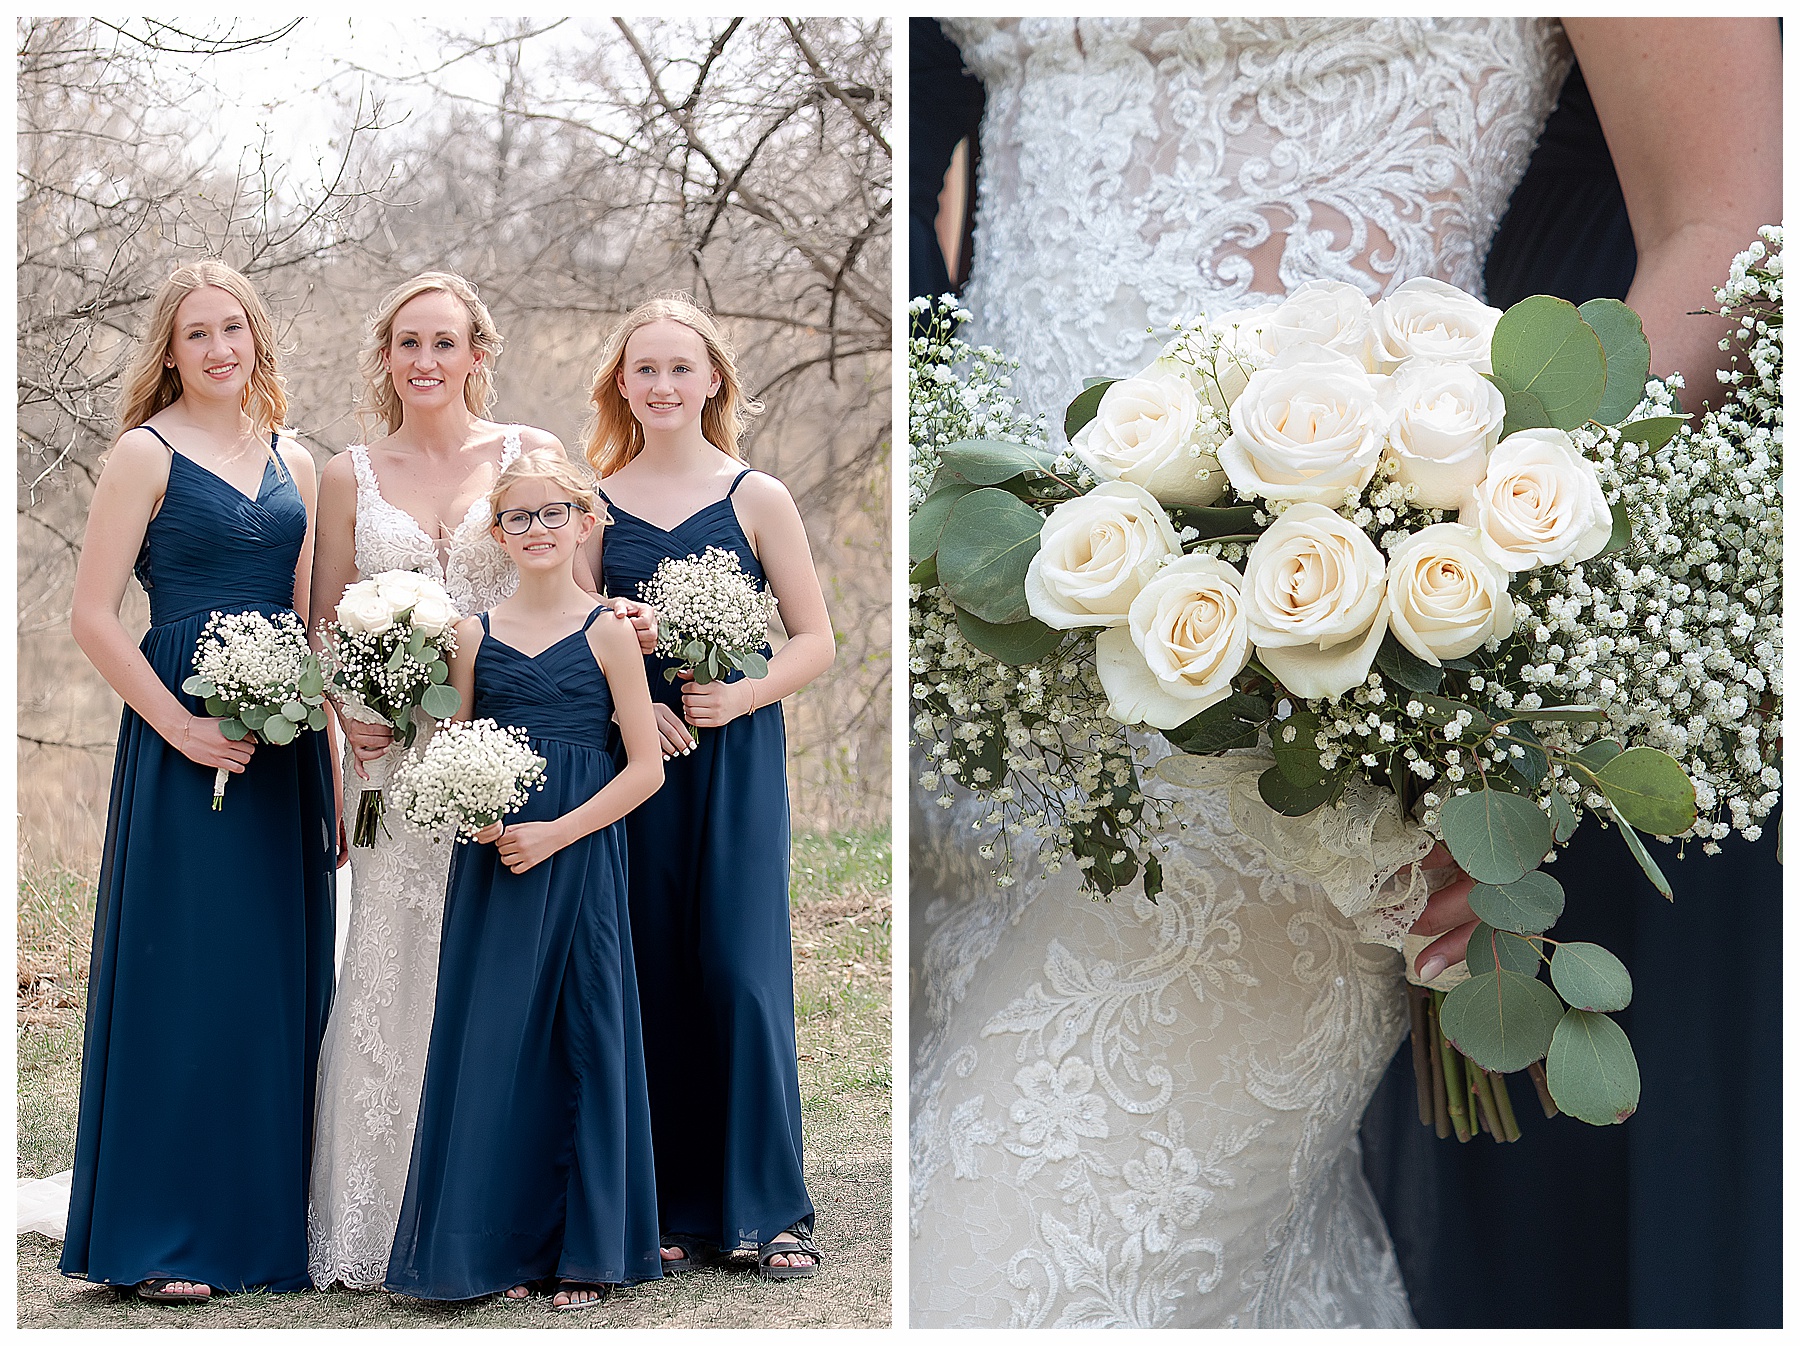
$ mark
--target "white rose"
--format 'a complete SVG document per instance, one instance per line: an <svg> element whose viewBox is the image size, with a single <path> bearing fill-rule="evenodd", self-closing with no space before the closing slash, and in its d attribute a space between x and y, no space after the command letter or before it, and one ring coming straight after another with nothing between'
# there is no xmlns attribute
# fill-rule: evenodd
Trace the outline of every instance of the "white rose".
<svg viewBox="0 0 1800 1346"><path fill-rule="evenodd" d="M1498 443L1506 412L1504 398L1497 387L1466 364L1409 361L1394 374L1388 389L1392 419L1388 432L1388 448L1397 464L1395 479L1418 487L1416 503L1425 508L1457 509L1486 471L1489 452Z"/></svg>
<svg viewBox="0 0 1800 1346"><path fill-rule="evenodd" d="M1323 506L1302 503L1289 507L1250 549L1243 582L1250 637L1263 663L1291 693L1309 699L1339 695L1366 679L1388 624L1383 601L1386 562L1378 548L1360 528Z"/></svg>
<svg viewBox="0 0 1800 1346"><path fill-rule="evenodd" d="M392 570L375 575L374 581L383 597L400 609L411 606L424 594L439 586L414 571Z"/></svg>
<svg viewBox="0 0 1800 1346"><path fill-rule="evenodd" d="M1105 482L1082 497L1058 505L1044 522L1038 554L1031 560L1024 585L1031 614L1053 628L1124 625L1133 600L1164 560L1181 555L1179 542L1166 512L1146 490L1130 482Z"/></svg>
<svg viewBox="0 0 1800 1346"><path fill-rule="evenodd" d="M1123 480L1139 485L1164 504L1204 506L1215 502L1227 484L1215 457L1200 451L1201 399L1193 385L1176 374L1154 366L1141 375L1113 383L1104 393L1095 417L1070 440L1071 448L1101 480Z"/></svg>
<svg viewBox="0 0 1800 1346"><path fill-rule="evenodd" d="M411 621L415 628L424 632L427 637L434 639L458 620L460 615L447 596L439 592L427 591L420 596L412 606Z"/></svg>
<svg viewBox="0 0 1800 1346"><path fill-rule="evenodd" d="M1096 643L1097 669L1113 717L1127 724L1144 723L1163 730L1174 728L1230 694L1234 676L1245 667L1251 653L1241 593L1242 578L1234 567L1209 556L1183 556L1163 568L1139 593L1130 608L1128 626L1101 631Z"/></svg>
<svg viewBox="0 0 1800 1346"><path fill-rule="evenodd" d="M370 580L351 585L339 603L336 614L337 622L348 631L366 634L380 634L391 627L399 607L381 594L377 585Z"/></svg>
<svg viewBox="0 0 1800 1346"><path fill-rule="evenodd" d="M1321 352L1318 359L1305 359L1309 352L1294 351L1254 374L1232 408L1232 433L1221 446L1217 458L1239 496L1307 502L1334 507L1367 484L1376 469L1386 437L1387 415L1381 404L1384 380L1369 374L1347 356Z"/></svg>
<svg viewBox="0 0 1800 1346"><path fill-rule="evenodd" d="M1238 323L1239 330L1251 334L1262 351L1272 358L1303 347L1321 348L1346 356L1368 371L1375 372L1372 348L1372 307L1366 295L1356 286L1340 281L1321 279L1300 284L1285 300Z"/></svg>
<svg viewBox="0 0 1800 1346"><path fill-rule="evenodd" d="M1566 432L1547 428L1523 430L1503 439L1490 455L1486 475L1474 488L1460 518L1478 528L1486 555L1511 572L1570 561L1581 562L1601 553L1610 539L1613 520L1593 463L1583 458Z"/></svg>
<svg viewBox="0 0 1800 1346"><path fill-rule="evenodd" d="M1491 338L1501 313L1454 286L1426 276L1407 281L1373 307L1373 352L1385 371L1391 371L1402 361L1419 358L1468 364L1478 372L1491 372Z"/></svg>
<svg viewBox="0 0 1800 1346"><path fill-rule="evenodd" d="M1440 523L1423 528L1394 547L1388 563L1386 601L1387 622L1400 644L1432 665L1468 655L1492 637L1509 637L1514 627L1514 606L1507 594L1508 572L1484 554L1477 529L1458 523Z"/></svg>

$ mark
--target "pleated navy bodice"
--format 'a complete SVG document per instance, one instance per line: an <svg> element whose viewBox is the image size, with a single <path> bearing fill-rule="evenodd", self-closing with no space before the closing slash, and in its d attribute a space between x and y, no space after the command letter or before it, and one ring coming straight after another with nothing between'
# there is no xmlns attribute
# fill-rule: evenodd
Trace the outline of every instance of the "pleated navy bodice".
<svg viewBox="0 0 1800 1346"><path fill-rule="evenodd" d="M593 613L583 627L531 657L491 635L486 612L480 617L485 636L476 653L474 716L524 728L529 738L553 740L606 751L609 744L613 706L609 686L586 640Z"/></svg>

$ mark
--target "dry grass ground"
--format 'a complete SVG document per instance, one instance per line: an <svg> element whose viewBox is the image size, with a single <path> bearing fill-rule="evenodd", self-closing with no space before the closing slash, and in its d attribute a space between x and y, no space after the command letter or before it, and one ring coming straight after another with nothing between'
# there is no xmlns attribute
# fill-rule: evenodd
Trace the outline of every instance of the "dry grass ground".
<svg viewBox="0 0 1800 1346"><path fill-rule="evenodd" d="M61 1245L34 1233L18 1238L18 1327L27 1328L205 1327L210 1328L333 1327L879 1327L891 1322L891 852L884 831L795 836L792 896L797 1012L808 1184L819 1212L819 1239L828 1260L811 1281L761 1282L748 1255L682 1278L621 1291L594 1311L553 1314L545 1297L518 1303L492 1299L464 1306L430 1305L338 1290L322 1294L232 1296L204 1306L155 1306L62 1277L55 1268ZM20 1176L45 1176L72 1163L92 875L22 871L19 899L18 1155Z"/></svg>

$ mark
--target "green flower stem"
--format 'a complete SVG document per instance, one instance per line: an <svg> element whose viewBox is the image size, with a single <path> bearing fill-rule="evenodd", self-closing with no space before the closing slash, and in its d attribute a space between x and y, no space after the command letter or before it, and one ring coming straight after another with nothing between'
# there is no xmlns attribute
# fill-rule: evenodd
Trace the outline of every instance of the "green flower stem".
<svg viewBox="0 0 1800 1346"><path fill-rule="evenodd" d="M1431 1071L1429 1064L1430 1037L1426 1005L1430 992L1408 983L1406 989L1411 1025L1410 1039L1412 1050L1418 1110L1421 1124L1428 1126L1433 1124L1434 1103Z"/></svg>
<svg viewBox="0 0 1800 1346"><path fill-rule="evenodd" d="M1553 1118L1558 1115L1559 1109L1549 1091L1543 1062L1532 1062L1528 1068L1542 1108L1546 1118Z"/></svg>
<svg viewBox="0 0 1800 1346"><path fill-rule="evenodd" d="M1488 1072L1473 1061L1467 1064L1467 1072L1479 1110L1480 1119L1485 1130L1498 1142L1508 1139L1499 1120L1497 1106L1493 1091L1493 1084Z"/></svg>
<svg viewBox="0 0 1800 1346"><path fill-rule="evenodd" d="M1500 1139L1508 1143L1517 1141L1522 1134L1511 1103L1509 1090L1505 1074L1496 1074L1491 1077L1493 1099L1501 1127Z"/></svg>
<svg viewBox="0 0 1800 1346"><path fill-rule="evenodd" d="M1441 1055L1451 1124L1459 1143L1465 1143L1471 1139L1471 1125L1468 1101L1468 1084L1462 1068L1462 1056L1447 1038L1443 1038ZM1433 1018L1438 1024L1441 1038L1441 1013L1443 993L1433 991Z"/></svg>
<svg viewBox="0 0 1800 1346"><path fill-rule="evenodd" d="M1433 1096L1432 1109L1432 1124L1439 1139L1447 1139L1452 1134L1448 1109L1446 1082L1444 1077L1442 1051L1443 1045L1433 992L1426 990L1423 998L1427 1021L1429 1041L1429 1074Z"/></svg>

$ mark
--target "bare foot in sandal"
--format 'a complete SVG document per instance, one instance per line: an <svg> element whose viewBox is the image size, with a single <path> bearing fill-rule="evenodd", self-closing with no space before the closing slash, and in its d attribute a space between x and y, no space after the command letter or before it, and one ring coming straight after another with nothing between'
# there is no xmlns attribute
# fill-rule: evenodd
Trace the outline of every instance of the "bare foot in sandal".
<svg viewBox="0 0 1800 1346"><path fill-rule="evenodd" d="M609 1292L607 1286L572 1282L564 1282L553 1298L553 1310L571 1310L592 1307L603 1301Z"/></svg>

